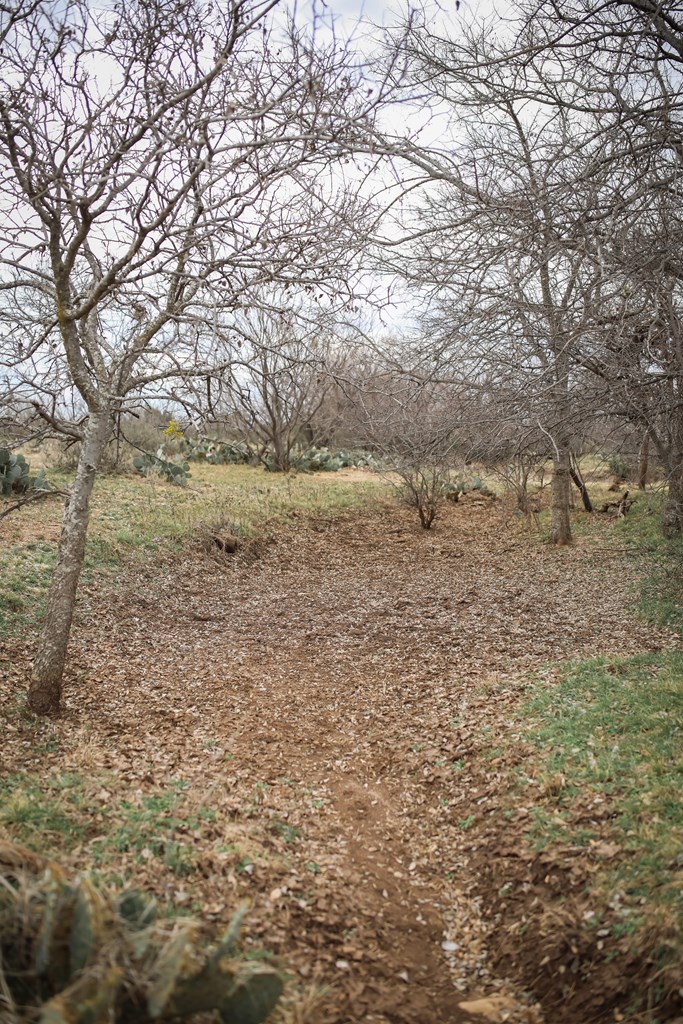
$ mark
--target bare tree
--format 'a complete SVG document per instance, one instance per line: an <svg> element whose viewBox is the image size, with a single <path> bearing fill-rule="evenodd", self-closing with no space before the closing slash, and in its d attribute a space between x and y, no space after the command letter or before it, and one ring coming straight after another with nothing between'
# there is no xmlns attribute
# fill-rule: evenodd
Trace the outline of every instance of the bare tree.
<svg viewBox="0 0 683 1024"><path fill-rule="evenodd" d="M683 62L683 23L679 5L665 0L612 0L597 6L581 0L566 3L543 0L522 6L523 28L516 40L517 50L528 58L530 44L539 52L550 53L566 78L577 64L589 69L579 90L556 92L555 101L571 107L585 121L593 119L601 155L590 170L596 194L583 245L600 283L593 296L593 329L586 332L581 348L585 366L595 373L603 407L631 422L642 437L651 440L668 479L668 498L663 517L663 531L672 537L683 532L683 288L681 192L683 177L683 86L680 73Z"/></svg>
<svg viewBox="0 0 683 1024"><path fill-rule="evenodd" d="M380 96L361 89L349 55L331 43L327 48L289 24L283 37L269 15L277 0L226 0L220 4L140 2L97 9L83 1L28 3L18 0L5 23L0 100L0 194L4 215L0 238L0 315L6 390L15 409L32 407L49 429L62 431L81 443L80 459L68 503L30 689L29 704L39 714L57 710L77 585L84 554L90 496L97 470L119 414L133 407L140 395L160 393L173 380L208 379L224 369L216 355L215 336L265 282L305 288L323 280L348 295L348 226L361 216L360 201L344 196L336 206L328 166L347 152L370 123Z"/></svg>
<svg viewBox="0 0 683 1024"><path fill-rule="evenodd" d="M596 274L584 244L585 221L594 204L595 185L589 171L598 155L593 123L585 124L566 103L540 102L543 86L550 90L556 74L550 56L528 53L524 63L504 59L505 48L488 25L460 26L458 35L436 34L426 21L414 20L401 46L405 49L413 91L434 96L441 123L447 124L436 146L395 144L396 156L414 166L413 197L418 196L412 226L403 215L403 236L385 238L385 251L399 253L390 263L431 298L426 322L435 344L427 354L433 374L498 388L517 392L517 411L535 409L537 429L545 435L553 461L551 540L558 545L570 542L571 449L579 423L575 402L574 351L591 320ZM576 69L577 84L563 82L566 91L581 89L580 72Z"/></svg>
<svg viewBox="0 0 683 1024"><path fill-rule="evenodd" d="M452 484L452 475L460 459L457 419L449 388L439 385L425 384L408 371L410 352L405 346L387 343L386 361L383 366L376 357L365 380L357 376L355 382L358 439L364 447L374 453L378 470L397 490L402 503L415 510L424 529L430 529L451 490L457 495ZM398 351L402 351L406 362L399 371L392 365L397 357Z"/></svg>
<svg viewBox="0 0 683 1024"><path fill-rule="evenodd" d="M611 0L596 6L585 0L539 0L510 7L506 22L451 21L414 14L393 47L400 50L407 65L410 96L434 113L421 140L385 133L375 145L393 156L406 197L384 239L385 265L408 278L428 303L427 325L433 340L421 371L431 379L447 379L475 388L517 393L516 416L524 433L530 410L549 443L554 463L552 540L561 544L570 540L570 484L573 468L585 506L590 502L570 458L587 418L621 416L652 439L669 481L669 498L663 524L667 534L683 529L682 375L680 342L682 91L683 22L673 2Z"/></svg>
<svg viewBox="0 0 683 1024"><path fill-rule="evenodd" d="M293 310L272 314L261 308L236 318L233 331L241 340L242 364L234 364L224 378L227 388L227 405L233 421L248 441L255 443L265 464L282 472L290 471L293 449L307 440L311 423L334 385L335 368L340 359L330 327L323 314L308 320L296 316Z"/></svg>

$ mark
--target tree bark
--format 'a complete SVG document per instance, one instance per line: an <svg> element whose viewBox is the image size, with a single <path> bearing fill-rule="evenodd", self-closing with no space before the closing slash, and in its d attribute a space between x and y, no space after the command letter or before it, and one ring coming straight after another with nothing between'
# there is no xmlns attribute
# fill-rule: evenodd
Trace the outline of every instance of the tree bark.
<svg viewBox="0 0 683 1024"><path fill-rule="evenodd" d="M289 447L286 440L281 433L275 431L273 434L273 446L276 466L279 471L285 473L289 472L290 468L290 454Z"/></svg>
<svg viewBox="0 0 683 1024"><path fill-rule="evenodd" d="M679 464L669 476L668 493L662 516L662 533L668 540L681 536L683 532L683 465Z"/></svg>
<svg viewBox="0 0 683 1024"><path fill-rule="evenodd" d="M566 349L554 350L555 366L555 385L553 389L553 410L557 424L554 435L553 476L551 483L552 511L550 541L555 545L560 546L571 544L572 540L570 517L571 491L571 442L569 434L569 425L571 421L568 387L569 377L569 363Z"/></svg>
<svg viewBox="0 0 683 1024"><path fill-rule="evenodd" d="M75 479L65 511L56 564L53 574L30 684L28 700L31 710L38 714L55 713L60 709L62 681L73 615L77 586L83 564L89 515L89 505L96 474L105 448L113 430L113 422L109 411L98 411L90 414L86 428Z"/></svg>
<svg viewBox="0 0 683 1024"><path fill-rule="evenodd" d="M638 486L640 490L645 490L646 485L649 462L650 435L646 432L642 441L639 454L639 465Z"/></svg>
<svg viewBox="0 0 683 1024"><path fill-rule="evenodd" d="M680 537L683 533L683 408L679 403L672 411L670 433L671 440L666 464L668 488L668 493L662 516L662 531L664 536L669 539Z"/></svg>
<svg viewBox="0 0 683 1024"><path fill-rule="evenodd" d="M592 513L594 510L590 496L584 480L582 476L577 462L570 462L570 475L572 480L579 491L581 496L585 511Z"/></svg>
<svg viewBox="0 0 683 1024"><path fill-rule="evenodd" d="M569 447L565 444L558 446L558 450L553 460L554 468L553 478L551 486L552 501L551 542L559 546L570 544L572 540L570 520L570 472L571 468Z"/></svg>

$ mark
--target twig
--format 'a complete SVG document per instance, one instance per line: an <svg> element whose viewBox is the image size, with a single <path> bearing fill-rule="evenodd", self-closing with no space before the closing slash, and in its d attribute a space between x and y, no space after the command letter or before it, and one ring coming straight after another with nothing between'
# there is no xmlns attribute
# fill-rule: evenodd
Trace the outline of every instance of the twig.
<svg viewBox="0 0 683 1024"><path fill-rule="evenodd" d="M0 514L0 520L11 513L32 502L47 497L60 495L69 498L70 492L57 489L48 489L42 488L31 492L29 494L3 510Z"/></svg>

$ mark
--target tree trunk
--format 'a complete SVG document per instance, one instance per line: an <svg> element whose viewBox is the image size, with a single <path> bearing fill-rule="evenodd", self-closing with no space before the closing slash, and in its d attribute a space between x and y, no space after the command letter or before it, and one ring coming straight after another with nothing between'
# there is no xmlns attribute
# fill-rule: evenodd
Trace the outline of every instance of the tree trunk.
<svg viewBox="0 0 683 1024"><path fill-rule="evenodd" d="M31 679L28 701L31 710L38 714L54 713L59 710L63 675L73 615L77 587L83 563L89 515L89 504L96 474L104 450L112 432L113 424L110 414L105 411L90 413L75 478L65 511L56 564L51 581L46 610Z"/></svg>
<svg viewBox="0 0 683 1024"><path fill-rule="evenodd" d="M679 464L669 475L668 493L662 516L662 530L665 537L671 539L678 537L683 533L683 465Z"/></svg>
<svg viewBox="0 0 683 1024"><path fill-rule="evenodd" d="M570 475L572 480L579 491L581 496L585 511L592 513L594 509L584 480L581 473L577 462L570 462Z"/></svg>
<svg viewBox="0 0 683 1024"><path fill-rule="evenodd" d="M280 433L274 431L273 438L273 447L276 467L280 472L287 473L290 469L290 452L287 442Z"/></svg>
<svg viewBox="0 0 683 1024"><path fill-rule="evenodd" d="M650 434L646 432L642 441L639 454L639 465L638 486L640 490L645 490L649 463Z"/></svg>
<svg viewBox="0 0 683 1024"><path fill-rule="evenodd" d="M670 444L666 464L668 488L668 493L662 516L662 530L665 537L669 539L680 537L683 533L683 407L679 402L671 412L670 429Z"/></svg>
<svg viewBox="0 0 683 1024"><path fill-rule="evenodd" d="M552 501L551 542L558 546L570 544L572 540L570 520L570 453L568 445L561 443L553 460L554 468L553 478L551 487Z"/></svg>
<svg viewBox="0 0 683 1024"><path fill-rule="evenodd" d="M555 425L553 431L553 475L551 483L552 512L550 537L551 543L558 546L569 545L572 540L570 520L571 488L571 427L572 421L569 388L569 355L562 334L558 332L555 314L550 316L553 336L552 349L554 363L553 372L554 380L551 395L551 411ZM553 310L550 285L546 282L544 286L544 294L548 310Z"/></svg>

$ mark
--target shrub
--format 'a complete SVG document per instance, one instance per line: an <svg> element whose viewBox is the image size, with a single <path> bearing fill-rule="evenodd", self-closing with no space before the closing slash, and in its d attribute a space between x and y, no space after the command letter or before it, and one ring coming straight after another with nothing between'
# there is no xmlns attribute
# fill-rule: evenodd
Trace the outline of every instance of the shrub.
<svg viewBox="0 0 683 1024"><path fill-rule="evenodd" d="M445 498L451 483L448 469L444 469L440 467L403 466L393 468L400 478L399 495L403 503L417 511L423 529L430 529L437 515L441 503Z"/></svg>
<svg viewBox="0 0 683 1024"><path fill-rule="evenodd" d="M0 495L5 498L14 495L23 495L33 490L38 490L50 488L45 476L45 472L42 468L37 474L31 476L29 464L22 454L14 454L7 448L0 448Z"/></svg>
<svg viewBox="0 0 683 1024"><path fill-rule="evenodd" d="M457 503L462 495L469 492L476 492L486 497L496 499L496 494L478 476L469 480L459 479L453 482L449 469L437 466L428 467L404 465L392 468L400 479L399 494L403 503L417 511L423 529L430 529L437 516L440 505L444 499Z"/></svg>
<svg viewBox="0 0 683 1024"><path fill-rule="evenodd" d="M624 481L632 479L634 474L634 468L631 462L623 455L613 455L608 462L608 468L610 473L619 481Z"/></svg>
<svg viewBox="0 0 683 1024"><path fill-rule="evenodd" d="M144 452L139 456L133 459L133 464L137 471L146 476L158 476L170 483L184 486L191 475L189 463L180 464L174 463L165 458L163 445L155 454Z"/></svg>
<svg viewBox="0 0 683 1024"><path fill-rule="evenodd" d="M13 844L1 843L0 848L0 992L14 1022L39 1020L48 1024L146 1024L151 1020L187 1019L200 1012L215 1011L225 1024L260 1024L275 1005L283 985L274 969L232 960L241 915L237 915L222 941L208 954L198 943L198 924L189 921L157 923L154 902L134 891L121 894L117 899L103 895L87 878L68 879L59 866Z"/></svg>

